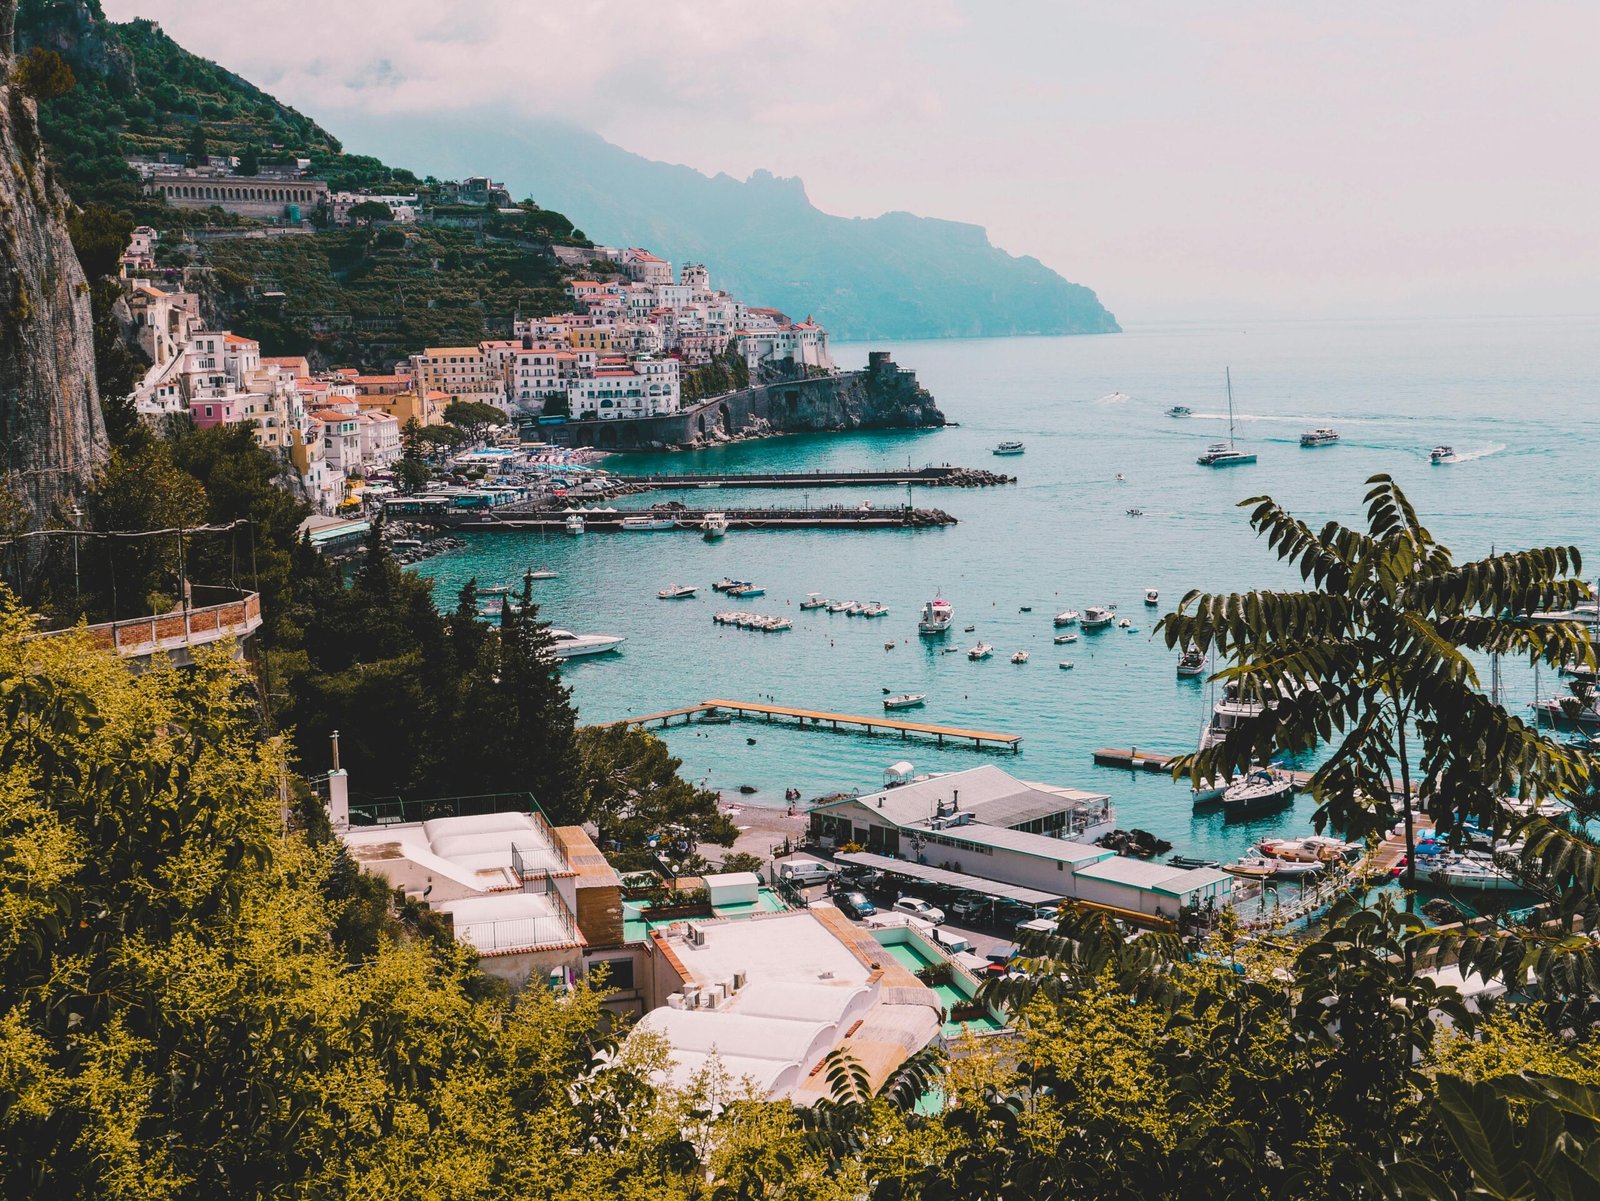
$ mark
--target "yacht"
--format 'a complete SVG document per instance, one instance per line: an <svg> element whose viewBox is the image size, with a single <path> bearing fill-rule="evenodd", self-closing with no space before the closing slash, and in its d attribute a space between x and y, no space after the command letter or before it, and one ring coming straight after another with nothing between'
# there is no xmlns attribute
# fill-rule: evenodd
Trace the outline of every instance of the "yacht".
<svg viewBox="0 0 1600 1201"><path fill-rule="evenodd" d="M1231 817L1241 817L1277 811L1292 804L1293 778L1286 772L1264 768L1251 770L1244 779L1231 784L1223 793L1221 801L1224 814Z"/></svg>
<svg viewBox="0 0 1600 1201"><path fill-rule="evenodd" d="M1331 837L1310 835L1299 839L1269 838L1261 840L1256 847L1260 854L1273 858L1301 862L1329 863L1347 861L1357 856L1363 848L1360 843L1342 841Z"/></svg>
<svg viewBox="0 0 1600 1201"><path fill-rule="evenodd" d="M1078 610L1068 609L1057 614L1053 620L1054 626L1060 628L1074 625L1079 622L1080 616Z"/></svg>
<svg viewBox="0 0 1600 1201"><path fill-rule="evenodd" d="M638 514L622 518L620 529L625 532L651 532L674 529L677 523L673 518L657 515Z"/></svg>
<svg viewBox="0 0 1600 1201"><path fill-rule="evenodd" d="M1340 436L1337 431L1331 428L1320 427L1315 429L1303 432L1300 438L1300 446L1305 447L1315 447L1333 444L1339 441Z"/></svg>
<svg viewBox="0 0 1600 1201"><path fill-rule="evenodd" d="M1254 453L1237 451L1234 439L1234 424L1233 401L1231 389L1231 368L1227 375L1228 408L1229 414L1229 440L1225 443L1213 443L1207 451L1197 458L1197 464L1205 466L1222 467L1253 464L1258 460Z"/></svg>
<svg viewBox="0 0 1600 1201"><path fill-rule="evenodd" d="M1207 656L1205 652L1191 645L1181 656L1177 664L1176 673L1179 677L1191 678L1200 676L1204 673L1207 660Z"/></svg>
<svg viewBox="0 0 1600 1201"><path fill-rule="evenodd" d="M807 593L806 598L800 602L799 607L802 611L811 611L828 607L829 601L819 593Z"/></svg>
<svg viewBox="0 0 1600 1201"><path fill-rule="evenodd" d="M918 693L904 693L897 695L885 697L882 703L885 710L903 710L922 706L926 700L926 694Z"/></svg>
<svg viewBox="0 0 1600 1201"><path fill-rule="evenodd" d="M1148 606L1155 606L1159 605L1159 590L1152 588L1145 590L1144 603Z"/></svg>
<svg viewBox="0 0 1600 1201"><path fill-rule="evenodd" d="M729 524L726 514L721 512L708 512L704 517L701 523L701 530L705 540L711 541L721 538L728 532Z"/></svg>
<svg viewBox="0 0 1600 1201"><path fill-rule="evenodd" d="M1576 694L1537 699L1532 706L1538 723L1564 730L1590 730L1600 728L1600 698L1590 697L1586 698Z"/></svg>
<svg viewBox="0 0 1600 1201"><path fill-rule="evenodd" d="M552 642L552 652L555 658L564 659L599 654L616 650L625 640L622 636L598 634L578 634L563 629L551 628L549 632Z"/></svg>
<svg viewBox="0 0 1600 1201"><path fill-rule="evenodd" d="M1010 658L1011 663L1016 664L1026 664L1029 659L1029 652L1025 650L1018 650Z"/></svg>
<svg viewBox="0 0 1600 1201"><path fill-rule="evenodd" d="M1109 627L1115 619L1115 610L1109 607L1099 606L1088 606L1081 619L1081 627L1085 630L1097 630Z"/></svg>
<svg viewBox="0 0 1600 1201"><path fill-rule="evenodd" d="M918 624L919 633L930 636L943 634L951 628L954 616L954 608L952 604L937 595L933 600L924 604Z"/></svg>
<svg viewBox="0 0 1600 1201"><path fill-rule="evenodd" d="M994 649L992 645L980 641L967 651L969 659L975 661L987 659L992 656Z"/></svg>
<svg viewBox="0 0 1600 1201"><path fill-rule="evenodd" d="M1175 405L1166 410L1166 415L1173 418L1186 418L1192 416L1193 411L1189 406L1181 405Z"/></svg>
<svg viewBox="0 0 1600 1201"><path fill-rule="evenodd" d="M693 598L697 591L697 587L684 585L673 584L657 592L658 599L670 600Z"/></svg>
<svg viewBox="0 0 1600 1201"><path fill-rule="evenodd" d="M564 524L565 531L568 535L577 536L584 534L585 530L585 524L583 518L575 513L567 517Z"/></svg>
<svg viewBox="0 0 1600 1201"><path fill-rule="evenodd" d="M880 602L874 601L863 606L861 610L861 615L868 618L872 618L886 616L889 612L889 608Z"/></svg>
<svg viewBox="0 0 1600 1201"><path fill-rule="evenodd" d="M1440 445L1429 451L1430 462L1435 465L1447 464L1455 461L1455 453L1452 447L1445 445Z"/></svg>
<svg viewBox="0 0 1600 1201"><path fill-rule="evenodd" d="M1502 869L1490 859L1478 856L1447 854L1419 855L1416 866L1418 877L1438 887L1461 890L1484 891L1515 891L1524 887L1517 879Z"/></svg>
<svg viewBox="0 0 1600 1201"><path fill-rule="evenodd" d="M1024 453L1025 447L1021 441L1002 441L993 450L994 455L1020 455Z"/></svg>

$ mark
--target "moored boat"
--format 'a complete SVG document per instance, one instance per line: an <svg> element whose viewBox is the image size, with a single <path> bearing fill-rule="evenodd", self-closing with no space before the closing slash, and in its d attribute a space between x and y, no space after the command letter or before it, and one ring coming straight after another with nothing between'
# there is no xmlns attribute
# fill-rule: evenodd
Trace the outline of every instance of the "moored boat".
<svg viewBox="0 0 1600 1201"><path fill-rule="evenodd" d="M673 518L654 514L638 514L625 517L621 520L620 529L625 532L653 532L674 529L677 523Z"/></svg>
<svg viewBox="0 0 1600 1201"><path fill-rule="evenodd" d="M565 533L571 536L578 536L585 533L585 522L581 516L575 513L570 515L565 519L564 526Z"/></svg>
<svg viewBox="0 0 1600 1201"><path fill-rule="evenodd" d="M696 586L672 584L666 588L659 590L657 594L659 599L684 599L691 598L696 594L697 590Z"/></svg>
<svg viewBox="0 0 1600 1201"><path fill-rule="evenodd" d="M1083 613L1080 623L1083 630L1097 630L1107 628L1116 620L1114 609L1106 606L1089 606Z"/></svg>
<svg viewBox="0 0 1600 1201"><path fill-rule="evenodd" d="M599 654L616 650L625 640L622 636L598 634L578 634L564 629L552 628L548 631L551 639L551 651L555 658L564 659Z"/></svg>
<svg viewBox="0 0 1600 1201"><path fill-rule="evenodd" d="M1002 441L993 450L994 455L1020 455L1024 453L1025 447L1021 441Z"/></svg>
<svg viewBox="0 0 1600 1201"><path fill-rule="evenodd" d="M800 602L799 607L802 611L810 611L827 608L829 601L820 594L814 592L809 594Z"/></svg>
<svg viewBox="0 0 1600 1201"><path fill-rule="evenodd" d="M741 598L764 596L766 592L765 588L749 582L742 582L727 590L729 596Z"/></svg>
<svg viewBox="0 0 1600 1201"><path fill-rule="evenodd" d="M844 600L836 600L828 603L826 607L827 611L832 614L846 613L855 602Z"/></svg>
<svg viewBox="0 0 1600 1201"><path fill-rule="evenodd" d="M1145 605L1153 607L1159 605L1159 591L1154 588L1148 588L1145 592L1144 601Z"/></svg>
<svg viewBox="0 0 1600 1201"><path fill-rule="evenodd" d="M1030 653L1025 650L1017 650L1011 657L1010 661L1014 664L1024 664L1028 662Z"/></svg>
<svg viewBox="0 0 1600 1201"><path fill-rule="evenodd" d="M980 641L968 650L968 659L976 661L986 659L992 656L994 647L990 644Z"/></svg>
<svg viewBox="0 0 1600 1201"><path fill-rule="evenodd" d="M920 693L905 693L883 698L882 704L885 710L903 710L922 706L926 700L926 694Z"/></svg>
<svg viewBox="0 0 1600 1201"><path fill-rule="evenodd" d="M874 601L863 606L861 610L861 615L868 618L872 618L886 616L889 612L889 608L880 602Z"/></svg>
<svg viewBox="0 0 1600 1201"><path fill-rule="evenodd" d="M1079 611L1069 608L1057 614L1053 620L1053 625L1058 628L1071 626L1077 624L1080 619Z"/></svg>
<svg viewBox="0 0 1600 1201"><path fill-rule="evenodd" d="M1277 811L1292 804L1293 779L1288 773L1268 768L1259 768L1251 771L1241 780L1231 784L1223 793L1221 803L1226 816L1241 817Z"/></svg>
<svg viewBox="0 0 1600 1201"><path fill-rule="evenodd" d="M1207 661L1207 654L1198 648L1191 645L1179 658L1176 668L1176 674L1180 677L1191 678L1200 676L1204 673Z"/></svg>
<svg viewBox="0 0 1600 1201"><path fill-rule="evenodd" d="M951 628L954 616L954 606L939 595L932 600L925 603L918 624L919 633L930 636L943 634Z"/></svg>
<svg viewBox="0 0 1600 1201"><path fill-rule="evenodd" d="M1301 433L1299 444L1303 447L1315 447L1333 444L1339 441L1340 436L1336 430L1324 426Z"/></svg>
<svg viewBox="0 0 1600 1201"><path fill-rule="evenodd" d="M1055 644L1070 644L1078 641L1079 635L1070 631L1065 633L1059 634L1054 637Z"/></svg>
<svg viewBox="0 0 1600 1201"><path fill-rule="evenodd" d="M721 538L728 532L729 523L725 513L719 512L708 512L701 521L701 531L706 541L711 541Z"/></svg>

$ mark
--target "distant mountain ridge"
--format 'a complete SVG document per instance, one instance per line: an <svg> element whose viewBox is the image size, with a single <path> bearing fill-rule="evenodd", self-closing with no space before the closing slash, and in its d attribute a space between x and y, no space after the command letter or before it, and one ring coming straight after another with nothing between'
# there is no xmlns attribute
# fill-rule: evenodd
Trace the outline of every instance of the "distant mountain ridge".
<svg viewBox="0 0 1600 1201"><path fill-rule="evenodd" d="M1015 257L991 245L982 226L894 212L871 218L846 218L824 213L811 203L800 180L758 171L745 181L652 160L609 143L595 133L562 123L539 121L510 125L463 116L374 123L353 119L353 137L391 160L427 157L434 172L503 176L515 195L529 194L579 219L590 237L603 244L646 246L675 262L705 261L716 283L749 300L800 316L810 312L840 338L901 338L1119 332L1120 327L1091 289L1068 281L1033 257Z"/></svg>

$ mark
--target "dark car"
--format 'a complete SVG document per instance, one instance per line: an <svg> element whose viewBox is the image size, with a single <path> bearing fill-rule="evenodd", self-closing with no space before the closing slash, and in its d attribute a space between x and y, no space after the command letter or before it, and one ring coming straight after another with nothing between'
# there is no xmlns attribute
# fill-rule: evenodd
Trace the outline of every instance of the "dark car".
<svg viewBox="0 0 1600 1201"><path fill-rule="evenodd" d="M875 869L864 865L846 864L840 867L839 876L842 883L847 883L857 889L868 889L877 885L882 880L882 873Z"/></svg>
<svg viewBox="0 0 1600 1201"><path fill-rule="evenodd" d="M876 913L878 908L861 892L850 892L835 895L834 904L844 913L851 918L860 919Z"/></svg>

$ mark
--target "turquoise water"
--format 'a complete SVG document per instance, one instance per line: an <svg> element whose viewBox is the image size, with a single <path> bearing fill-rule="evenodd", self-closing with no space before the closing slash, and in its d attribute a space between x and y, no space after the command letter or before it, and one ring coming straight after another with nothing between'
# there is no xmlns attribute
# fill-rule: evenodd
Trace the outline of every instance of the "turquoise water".
<svg viewBox="0 0 1600 1201"><path fill-rule="evenodd" d="M1022 734L1019 757L747 723L667 731L687 773L718 788L756 787L747 803L781 805L786 786L809 795L879 786L883 766L905 756L923 770L955 770L990 760L1028 778L1110 792L1123 826L1143 826L1190 853L1232 858L1264 831L1307 828L1311 804L1259 823L1227 825L1216 815L1193 815L1187 789L1162 778L1094 767L1095 746L1190 750L1207 711L1205 685L1174 678L1174 656L1150 637L1156 614L1142 604L1145 588L1159 588L1165 610L1188 589L1236 590L1298 583L1249 532L1237 501L1269 492L1311 522L1360 519L1363 479L1382 470L1398 477L1434 531L1464 556L1549 541L1595 547L1595 403L1600 400L1600 319L1536 321L1339 322L1150 326L1118 336L925 342L886 346L921 378L959 428L915 433L789 437L689 454L610 460L613 470L785 470L945 461L1006 470L1022 479L1014 488L917 490L916 503L948 509L961 524L924 532L749 531L712 544L687 534L470 536L469 548L428 562L445 603L470 574L484 583L513 581L531 561L555 567L562 577L535 585L546 619L578 630L626 635L620 654L571 663L566 671L584 720L598 722L723 696L878 715L884 689L928 692L914 719ZM711 613L730 604L708 587L724 574L758 581L769 595L735 606L793 617L794 630L772 635L712 625ZM996 645L995 658L976 664L916 635L917 608L939 590L957 606L957 628L944 642L964 648L980 637ZM1054 611L1114 602L1141 627L1052 645ZM1195 454L1226 432L1223 366L1232 366L1240 445L1259 453L1258 465L1222 470L1197 467ZM797 610L806 592L889 604L889 617L871 621ZM661 494L690 504L801 503L788 493L726 490ZM813 501L903 503L903 490L830 490ZM1299 432L1322 424L1341 430L1340 445L1300 449ZM658 602L655 590L675 581L701 586L695 600ZM1451 443L1465 461L1434 468L1425 454L1436 443ZM1532 697L1532 678L1508 672L1509 699L1522 704ZM1008 437L1027 442L1024 457L995 459L989 448ZM843 366L862 361L874 344L838 348ZM1164 416L1174 403L1196 410L1187 421ZM1025 667L1006 661L1016 648L1032 652Z"/></svg>

